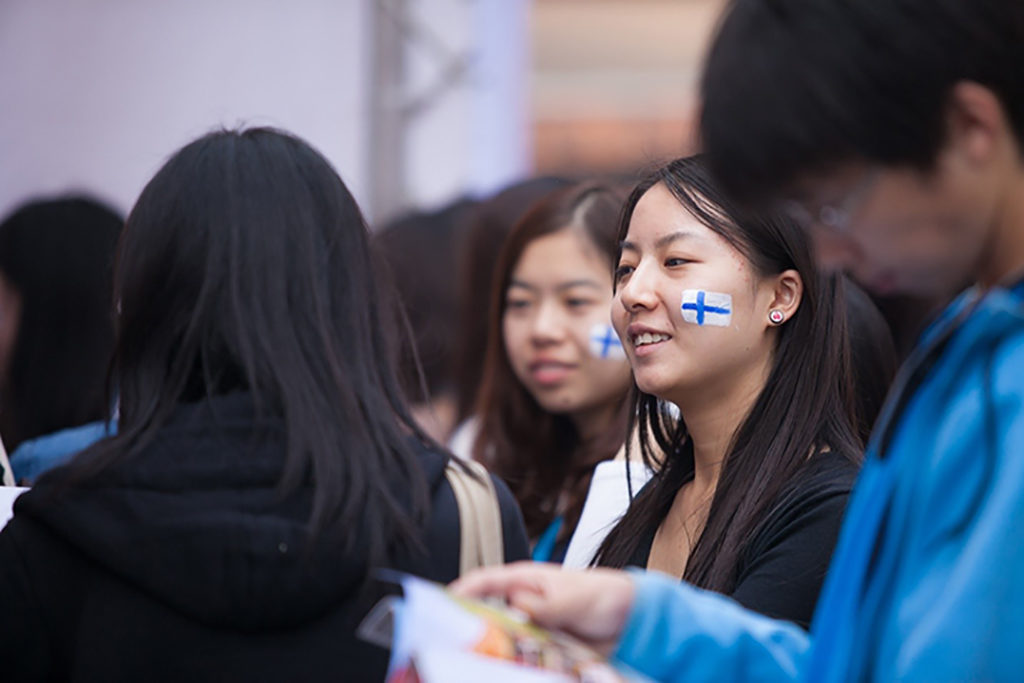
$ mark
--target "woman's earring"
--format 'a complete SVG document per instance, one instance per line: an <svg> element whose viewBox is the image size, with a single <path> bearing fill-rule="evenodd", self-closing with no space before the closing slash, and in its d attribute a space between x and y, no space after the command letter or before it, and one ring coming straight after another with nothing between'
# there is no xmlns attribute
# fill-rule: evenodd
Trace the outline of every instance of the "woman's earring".
<svg viewBox="0 0 1024 683"><path fill-rule="evenodd" d="M769 319L771 323L775 325L779 325L783 323L785 319L785 314L781 310L777 309L772 309L769 313Z"/></svg>

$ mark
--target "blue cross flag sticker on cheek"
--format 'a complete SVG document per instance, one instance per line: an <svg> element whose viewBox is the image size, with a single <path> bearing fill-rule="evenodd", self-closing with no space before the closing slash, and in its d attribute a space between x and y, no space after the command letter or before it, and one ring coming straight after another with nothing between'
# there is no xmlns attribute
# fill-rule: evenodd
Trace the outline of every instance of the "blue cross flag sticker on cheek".
<svg viewBox="0 0 1024 683"><path fill-rule="evenodd" d="M625 359L625 353L622 344L613 327L607 324L598 324L591 329L590 338L590 350L593 355L598 358L611 359Z"/></svg>
<svg viewBox="0 0 1024 683"><path fill-rule="evenodd" d="M684 321L702 326L709 325L726 327L731 324L732 300L730 294L689 289L683 291L681 308Z"/></svg>

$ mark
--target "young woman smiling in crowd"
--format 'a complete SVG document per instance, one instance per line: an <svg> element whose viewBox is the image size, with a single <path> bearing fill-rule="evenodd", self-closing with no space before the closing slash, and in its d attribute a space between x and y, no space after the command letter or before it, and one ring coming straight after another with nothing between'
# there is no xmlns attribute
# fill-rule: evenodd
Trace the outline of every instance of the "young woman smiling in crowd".
<svg viewBox="0 0 1024 683"><path fill-rule="evenodd" d="M624 343L638 389L636 407L642 457L658 471L599 549L597 564L615 567L638 564L732 596L750 608L807 625L832 551L862 449L857 434L843 283L837 276L822 276L815 270L809 241L797 224L776 215L745 215L734 209L718 190L698 157L676 160L644 179L627 200L620 229L621 250L616 273L612 321ZM667 408L667 401L678 405L682 418Z"/></svg>

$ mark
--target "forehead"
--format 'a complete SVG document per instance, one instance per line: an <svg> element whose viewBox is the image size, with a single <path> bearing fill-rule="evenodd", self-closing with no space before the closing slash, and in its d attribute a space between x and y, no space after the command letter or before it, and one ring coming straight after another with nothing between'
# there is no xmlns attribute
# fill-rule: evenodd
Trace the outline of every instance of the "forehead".
<svg viewBox="0 0 1024 683"><path fill-rule="evenodd" d="M651 187L640 199L634 208L625 241L639 250L651 250L660 245L670 244L666 240L673 236L679 237L671 243L699 245L702 249L736 251L725 239L690 213L663 184L659 183Z"/></svg>
<svg viewBox="0 0 1024 683"><path fill-rule="evenodd" d="M528 243L521 254L513 270L513 278L517 280L527 280L531 282L550 282L555 283L584 278L596 280L600 282L611 279L611 265L606 262L596 247L577 230L568 228L536 238Z"/></svg>

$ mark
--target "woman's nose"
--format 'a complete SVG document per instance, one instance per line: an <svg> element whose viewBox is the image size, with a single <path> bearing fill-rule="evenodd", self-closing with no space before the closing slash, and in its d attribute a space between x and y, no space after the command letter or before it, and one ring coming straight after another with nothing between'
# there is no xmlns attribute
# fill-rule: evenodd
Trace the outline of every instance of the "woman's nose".
<svg viewBox="0 0 1024 683"><path fill-rule="evenodd" d="M640 264L618 288L618 297L623 307L628 311L640 309L650 309L657 305L657 298L654 274L646 264Z"/></svg>
<svg viewBox="0 0 1024 683"><path fill-rule="evenodd" d="M565 326L564 315L558 306L550 302L544 302L539 306L532 323L531 336L536 343L548 343L562 340L565 335Z"/></svg>

